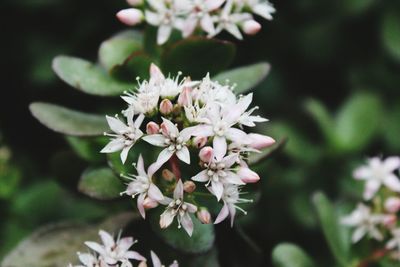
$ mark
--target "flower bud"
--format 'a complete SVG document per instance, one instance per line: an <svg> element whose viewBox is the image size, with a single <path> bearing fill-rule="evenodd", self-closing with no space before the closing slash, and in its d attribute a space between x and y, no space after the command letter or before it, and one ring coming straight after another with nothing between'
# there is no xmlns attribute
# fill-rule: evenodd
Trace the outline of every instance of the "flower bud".
<svg viewBox="0 0 400 267"><path fill-rule="evenodd" d="M383 219L383 225L388 228L391 228L395 226L397 222L397 217L393 214L392 214L385 216Z"/></svg>
<svg viewBox="0 0 400 267"><path fill-rule="evenodd" d="M116 14L116 17L123 23L129 26L133 26L138 24L142 21L144 17L142 11L139 10L134 8L130 8L128 9L124 9L120 11Z"/></svg>
<svg viewBox="0 0 400 267"><path fill-rule="evenodd" d="M400 198L396 197L390 197L385 201L384 205L386 210L387 211L391 213L397 213L400 209Z"/></svg>
<svg viewBox="0 0 400 267"><path fill-rule="evenodd" d="M201 148L205 146L208 140L208 138L206 137L196 137L193 139L193 143L197 148Z"/></svg>
<svg viewBox="0 0 400 267"><path fill-rule="evenodd" d="M200 208L200 209L197 213L197 218L204 224L210 224L211 222L211 216L209 212L206 208Z"/></svg>
<svg viewBox="0 0 400 267"><path fill-rule="evenodd" d="M148 197L146 197L143 202L143 207L146 209L150 209L154 208L158 206L158 202Z"/></svg>
<svg viewBox="0 0 400 267"><path fill-rule="evenodd" d="M201 161L206 162L210 162L213 156L213 148L209 146L205 147L204 147L200 150L199 154L199 158L200 156Z"/></svg>
<svg viewBox="0 0 400 267"><path fill-rule="evenodd" d="M162 175L163 179L170 182L174 180L175 179L175 175L169 170L167 169L163 169L162 171Z"/></svg>
<svg viewBox="0 0 400 267"><path fill-rule="evenodd" d="M144 261L140 262L141 263L137 266L140 267L148 267L147 263L145 262L147 261Z"/></svg>
<svg viewBox="0 0 400 267"><path fill-rule="evenodd" d="M185 181L183 185L184 189L185 192L190 193L194 192L196 188L196 186L194 182L190 181Z"/></svg>
<svg viewBox="0 0 400 267"><path fill-rule="evenodd" d="M171 113L173 109L173 105L171 101L169 99L165 99L161 101L160 106L160 110L161 114L166 115Z"/></svg>
<svg viewBox="0 0 400 267"><path fill-rule="evenodd" d="M261 29L261 24L254 20L248 20L244 22L242 26L242 30L243 30L245 34L250 35L254 35L258 33Z"/></svg>
<svg viewBox="0 0 400 267"><path fill-rule="evenodd" d="M249 146L255 149L262 149L270 146L274 144L275 142L276 141L272 138L268 136L259 134L251 133L252 134L248 134L249 140L250 138L250 142Z"/></svg>
<svg viewBox="0 0 400 267"><path fill-rule="evenodd" d="M127 3L132 6L138 6L143 4L143 0L126 0Z"/></svg>
<svg viewBox="0 0 400 267"><path fill-rule="evenodd" d="M237 174L241 179L244 183L255 183L259 181L260 179L259 175L250 169L246 167L240 167L237 173Z"/></svg>
<svg viewBox="0 0 400 267"><path fill-rule="evenodd" d="M158 124L152 121L150 122L146 125L146 130L147 134L149 134L150 135L159 133L160 128Z"/></svg>
<svg viewBox="0 0 400 267"><path fill-rule="evenodd" d="M190 104L191 100L191 96L192 88L188 87L184 87L178 98L178 104L181 106L186 106Z"/></svg>

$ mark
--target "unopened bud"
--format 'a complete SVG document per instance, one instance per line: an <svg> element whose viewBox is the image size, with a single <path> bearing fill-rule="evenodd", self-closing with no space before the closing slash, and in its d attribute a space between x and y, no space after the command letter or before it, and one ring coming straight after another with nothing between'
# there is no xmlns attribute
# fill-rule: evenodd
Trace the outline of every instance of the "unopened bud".
<svg viewBox="0 0 400 267"><path fill-rule="evenodd" d="M163 179L170 182L174 180L175 179L175 175L169 170L167 169L163 169L162 171L162 175Z"/></svg>
<svg viewBox="0 0 400 267"><path fill-rule="evenodd" d="M248 134L249 140L250 138L250 142L249 146L256 149L262 149L270 146L274 144L275 142L275 140L274 139L270 137L265 135L257 134L251 133L253 134Z"/></svg>
<svg viewBox="0 0 400 267"><path fill-rule="evenodd" d="M146 130L147 134L149 134L150 135L159 133L160 128L158 124L154 122L150 121L152 122L149 122L146 126Z"/></svg>
<svg viewBox="0 0 400 267"><path fill-rule="evenodd" d="M209 212L206 208L200 208L200 209L197 213L197 218L204 224L210 224L211 222L211 216Z"/></svg>
<svg viewBox="0 0 400 267"><path fill-rule="evenodd" d="M261 24L254 20L248 20L243 23L242 28L243 32L248 35L254 35L258 33L261 29Z"/></svg>
<svg viewBox="0 0 400 267"><path fill-rule="evenodd" d="M213 156L213 148L209 146L205 147L204 147L200 150L199 155L201 161L206 162L210 162Z"/></svg>
<svg viewBox="0 0 400 267"><path fill-rule="evenodd" d="M392 214L385 216L383 219L383 225L388 228L391 228L395 226L397 222L397 217L393 214Z"/></svg>
<svg viewBox="0 0 400 267"><path fill-rule="evenodd" d="M390 197L385 201L384 205L386 210L387 211L391 213L397 213L400 209L400 198L396 197Z"/></svg>
<svg viewBox="0 0 400 267"><path fill-rule="evenodd" d="M237 174L241 179L244 183L255 183L259 181L260 179L259 175L250 169L246 167L240 167L237 173Z"/></svg>
<svg viewBox="0 0 400 267"><path fill-rule="evenodd" d="M191 96L192 88L188 87L184 87L178 98L178 105L182 106L186 106L190 104L191 100Z"/></svg>
<svg viewBox="0 0 400 267"><path fill-rule="evenodd" d="M183 185L184 189L185 192L190 193L194 192L196 188L196 186L194 182L190 181L185 181Z"/></svg>
<svg viewBox="0 0 400 267"><path fill-rule="evenodd" d="M143 202L143 207L146 209L150 209L154 208L158 206L158 202L148 197L146 197Z"/></svg>
<svg viewBox="0 0 400 267"><path fill-rule="evenodd" d="M171 101L169 99L165 99L161 101L160 106L160 112L164 115L170 114L171 113L173 109L173 105Z"/></svg>
<svg viewBox="0 0 400 267"><path fill-rule="evenodd" d="M116 14L116 17L123 23L129 26L133 26L138 24L142 21L144 17L142 11L139 10L134 8L130 8L128 9L124 9L120 11Z"/></svg>
<svg viewBox="0 0 400 267"><path fill-rule="evenodd" d="M132 6L138 6L143 4L143 0L126 0L127 3Z"/></svg>
<svg viewBox="0 0 400 267"><path fill-rule="evenodd" d="M197 148L201 148L205 146L208 140L208 138L206 137L196 137L193 139L193 143Z"/></svg>

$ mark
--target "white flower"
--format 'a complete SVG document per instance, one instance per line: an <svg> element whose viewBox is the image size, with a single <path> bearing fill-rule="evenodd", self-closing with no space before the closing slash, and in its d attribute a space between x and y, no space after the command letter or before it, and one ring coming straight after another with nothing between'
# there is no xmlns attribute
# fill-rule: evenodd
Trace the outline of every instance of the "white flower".
<svg viewBox="0 0 400 267"><path fill-rule="evenodd" d="M387 243L386 246L387 249L392 250L396 250L396 252L394 255L400 256L400 228L396 228L391 231L392 237ZM398 258L400 259L399 257L396 258Z"/></svg>
<svg viewBox="0 0 400 267"><path fill-rule="evenodd" d="M158 170L159 166L154 163L150 166L147 173L144 168L144 163L142 155L140 155L137 164L136 168L138 173L137 175L131 175L124 177L132 180L128 185L127 190L121 193L132 196L133 198L137 195L139 195L137 199L137 206L139 211L143 218L145 218L145 214L144 201L148 196L153 200L159 202L163 199L163 195L159 189L152 181L152 177L154 173Z"/></svg>
<svg viewBox="0 0 400 267"><path fill-rule="evenodd" d="M364 196L365 200L370 200L376 193L380 188L382 184L391 190L395 192L400 192L400 180L393 172L399 169L400 165L400 157L389 157L385 160L381 160L379 157L375 157L368 160L368 165L362 166L355 170L354 175L355 179L362 180L366 181Z"/></svg>
<svg viewBox="0 0 400 267"><path fill-rule="evenodd" d="M184 22L182 29L183 37L187 37L192 34L198 25L199 24L204 31L210 34L213 34L215 30L214 23L210 14L213 11L219 8L226 0L193 0L191 5L189 14Z"/></svg>
<svg viewBox="0 0 400 267"><path fill-rule="evenodd" d="M143 132L139 128L143 121L144 117L141 113L136 119L134 123L133 118L133 112L127 112L127 125L123 122L117 117L106 116L107 121L111 129L115 134L104 133L104 134L113 138L101 151L101 153L111 153L123 150L121 151L120 157L122 162L125 163L129 151L138 139L142 138Z"/></svg>
<svg viewBox="0 0 400 267"><path fill-rule="evenodd" d="M251 200L240 198L240 194L239 187L235 185L229 184L225 184L224 186L224 190L222 198L224 204L215 221L214 224L218 224L224 220L229 216L230 216L231 222L231 226L233 226L236 210L237 209L241 211L245 214L247 214L248 213L241 208L240 207L236 205L240 203L245 203L252 202L252 200ZM212 191L212 188L208 190Z"/></svg>
<svg viewBox="0 0 400 267"><path fill-rule="evenodd" d="M108 233L100 229L99 234L103 244L99 244L95 242L90 241L84 242L87 246L98 253L100 258L110 265L115 265L120 262L126 267L130 267L132 266L129 261L131 259L142 261L147 260L136 251L130 251L129 249L135 242L133 238L129 237L119 238L115 241L113 237Z"/></svg>
<svg viewBox="0 0 400 267"><path fill-rule="evenodd" d="M386 216L382 214L372 214L370 208L361 203L360 203L354 211L349 215L341 219L341 223L353 227L357 227L353 233L352 238L352 242L356 243L362 239L366 234L375 239L380 241L383 240L383 235L379 230L377 225L382 224Z"/></svg>
<svg viewBox="0 0 400 267"><path fill-rule="evenodd" d="M227 1L219 17L214 18L216 19L218 24L214 33L209 35L212 37L218 34L223 30L226 30L236 38L240 40L244 39L239 29L238 25L248 20L252 19L252 17L250 13L239 12L237 13L231 13L234 11L233 8L233 0L227 0Z"/></svg>
<svg viewBox="0 0 400 267"><path fill-rule="evenodd" d="M241 125L252 127L256 126L256 124L254 123L267 122L268 120L257 115L258 116L251 115L251 114L260 107L257 106L250 109L250 110L245 112L239 117L238 122ZM253 96L252 92L245 97L243 98L244 104L243 102L243 106L247 106L246 109L250 105L252 101Z"/></svg>
<svg viewBox="0 0 400 267"><path fill-rule="evenodd" d="M173 199L166 197L164 199L161 203L165 205L168 205L165 211L161 214L160 219L160 228L167 228L173 221L176 215L178 222L178 228L183 227L187 233L191 236L193 232L193 223L191 218L189 214L197 212L197 207L190 203L184 202L183 197L184 192L182 180L179 180L176 185L173 195Z"/></svg>
<svg viewBox="0 0 400 267"><path fill-rule="evenodd" d="M238 0L245 2L245 6L246 4L252 11L254 13L268 20L272 20L273 19L272 14L276 12L276 10L271 3L265 0Z"/></svg>
<svg viewBox="0 0 400 267"><path fill-rule="evenodd" d="M77 265L73 266L72 264L69 264L68 267L110 267L104 260L100 259L89 253L81 253L77 252L79 260L83 265Z"/></svg>
<svg viewBox="0 0 400 267"><path fill-rule="evenodd" d="M226 156L222 153L220 153L224 151L215 151L213 156L209 163L205 163L206 169L202 171L191 179L198 182L207 182L206 186L209 186L211 184L212 192L217 198L219 202L224 192L224 184L233 184L240 185L244 184L241 179L237 174L233 172L232 166L236 163L238 155L237 154L233 154Z"/></svg>
<svg viewBox="0 0 400 267"><path fill-rule="evenodd" d="M166 162L175 154L182 161L190 165L190 155L189 151L187 147L187 142L190 138L192 133L193 128L186 128L179 132L178 128L169 120L163 118L163 122L161 126L162 134L158 134L148 135L142 138L143 140L155 146L166 147L159 155L157 160L157 164L161 165Z"/></svg>
<svg viewBox="0 0 400 267"><path fill-rule="evenodd" d="M151 257L153 265L153 267L165 267L165 265L163 265L157 255L152 251L151 252ZM171 264L170 263L169 267L179 267L178 262L176 260Z"/></svg>

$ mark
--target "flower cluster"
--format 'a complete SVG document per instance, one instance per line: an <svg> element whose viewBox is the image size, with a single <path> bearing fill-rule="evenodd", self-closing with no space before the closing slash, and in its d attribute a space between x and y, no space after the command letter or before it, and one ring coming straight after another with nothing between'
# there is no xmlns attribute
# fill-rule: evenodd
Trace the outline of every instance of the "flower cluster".
<svg viewBox="0 0 400 267"><path fill-rule="evenodd" d="M165 212L160 217L160 228L167 228L177 217L178 227L183 227L190 236L193 230L192 214L196 213L201 222L210 223L211 217L207 210L196 203L196 197L200 194L210 196L214 195L217 201L224 203L215 223L219 223L229 216L233 224L236 209L242 210L237 204L250 201L240 198L241 185L257 182L260 178L247 164L247 156L264 148L272 145L275 141L270 137L254 133L246 133L243 127L252 128L259 122L266 122L265 118L253 114L257 107L249 108L254 95L236 96L233 91L233 86L212 81L208 75L200 81L193 81L188 77L180 80L180 75L174 78L164 76L158 67L152 64L150 68L150 80L138 82L138 86L134 92L126 92L122 97L129 105L122 113L126 118L126 122L118 117L107 117L108 124L114 133L105 133L112 138L101 152L110 153L121 151L120 156L123 163L127 160L130 149L140 140L153 146L152 151L159 152L156 160L145 170L144 158L140 155L135 165L137 173L122 176L127 180L127 190L121 193L137 199L137 207L144 219L146 210L162 204L166 206ZM189 166L182 175L182 166ZM197 187L195 182L204 184Z"/></svg>
<svg viewBox="0 0 400 267"><path fill-rule="evenodd" d="M354 175L355 179L365 181L364 198L365 203L359 203L356 209L349 215L341 219L342 223L355 228L352 237L352 242L357 243L367 235L371 238L381 242L387 240L386 249L391 251L391 256L400 260L400 227L398 224L398 214L400 210L400 182L399 178L395 173L400 169L400 157L393 156L383 160L377 157L369 159L367 165L362 166L355 170Z"/></svg>
<svg viewBox="0 0 400 267"><path fill-rule="evenodd" d="M158 27L157 43L161 45L165 43L169 38L174 28L181 32L184 38L188 37L199 30L207 34L208 37L212 37L225 30L238 39L243 39L241 29L245 34L254 35L261 29L261 25L254 19L252 13L268 20L272 20L272 14L276 11L271 3L266 0L149 0L145 1L137 0L127 0L128 4L136 7L141 6L145 7L144 14L139 8L131 8L122 10L117 13L117 18L122 22L128 25L132 26L137 24L144 20L149 24Z"/></svg>
<svg viewBox="0 0 400 267"><path fill-rule="evenodd" d="M135 260L140 262L138 267L147 267L147 259L135 251L129 250L137 241L130 237L126 237L120 238L120 235L116 240L108 233L100 229L99 233L102 243L102 244L90 241L85 242L85 245L93 251L90 253L77 253L81 265L75 265L69 264L68 267L133 267L131 260ZM159 267L166 266L161 264L160 260L156 254L151 250L151 256L153 267ZM169 267L178 267L178 263L175 260Z"/></svg>

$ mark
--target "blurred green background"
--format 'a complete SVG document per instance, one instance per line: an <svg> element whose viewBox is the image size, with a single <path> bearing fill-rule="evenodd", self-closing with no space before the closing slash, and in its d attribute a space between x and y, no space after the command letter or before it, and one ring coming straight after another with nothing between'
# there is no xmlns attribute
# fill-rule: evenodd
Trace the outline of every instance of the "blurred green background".
<svg viewBox="0 0 400 267"><path fill-rule="evenodd" d="M265 81L255 89L256 101L264 115L272 121L263 130L278 140L288 139L285 148L257 168L262 175L260 186L263 192L259 203L240 221L246 236L234 234L225 224L218 227L217 242L221 266L269 266L271 250L279 242L290 241L300 245L324 266L331 266L332 259L319 228L311 201L311 194L317 190L323 190L332 198L352 202L360 195L360 185L351 179L351 170L368 156L399 154L400 145L400 2L396 0L282 0L274 2L277 12L273 21L264 23L262 31L256 37L247 37L244 42L236 42L239 49L233 67L265 60L272 64L272 71ZM51 69L51 60L55 55L66 54L94 60L100 43L114 33L126 28L115 19L114 14L127 5L122 1L23 0L3 0L1 4L2 46L2 93L0 108L0 258L37 227L46 223L68 219L96 220L112 210L125 208L127 204L95 202L77 193L71 193L53 179L57 172L54 156L56 152L69 150L68 145L64 138L40 125L30 114L28 108L29 103L40 100L58 103L81 110L89 111L104 104L106 100L81 94L56 78Z"/></svg>

